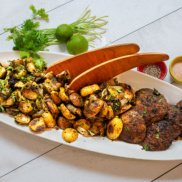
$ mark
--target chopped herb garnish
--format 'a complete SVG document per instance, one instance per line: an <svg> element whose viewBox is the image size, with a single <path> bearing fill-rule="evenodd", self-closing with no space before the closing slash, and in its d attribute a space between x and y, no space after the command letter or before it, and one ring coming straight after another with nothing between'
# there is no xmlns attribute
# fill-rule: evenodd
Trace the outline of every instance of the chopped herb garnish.
<svg viewBox="0 0 182 182"><path fill-rule="evenodd" d="M156 139L158 139L160 138L160 134L158 133L156 133L156 137L155 135Z"/></svg>
<svg viewBox="0 0 182 182"><path fill-rule="evenodd" d="M127 126L125 126L124 129L127 133L128 132L130 131L130 128Z"/></svg>
<svg viewBox="0 0 182 182"><path fill-rule="evenodd" d="M30 7L30 11L31 10L33 14L33 18L35 18L40 17L40 18L45 20L48 21L49 20L49 16L48 15L45 11L46 10L42 8L38 10L37 10L34 5L31 5Z"/></svg>
<svg viewBox="0 0 182 182"><path fill-rule="evenodd" d="M4 112L5 110L3 106L1 104L0 106L0 112Z"/></svg>
<svg viewBox="0 0 182 182"><path fill-rule="evenodd" d="M147 151L149 150L149 146L146 144L144 144L143 147L144 150Z"/></svg>
<svg viewBox="0 0 182 182"><path fill-rule="evenodd" d="M110 99L111 103L112 103L112 107L113 111L117 112L118 111L121 109L121 103L119 99Z"/></svg>
<svg viewBox="0 0 182 182"><path fill-rule="evenodd" d="M154 89L153 92L153 94L157 96L161 95L158 90Z"/></svg>
<svg viewBox="0 0 182 182"><path fill-rule="evenodd" d="M143 112L142 111L142 116L146 116L147 114L147 110L145 108Z"/></svg>

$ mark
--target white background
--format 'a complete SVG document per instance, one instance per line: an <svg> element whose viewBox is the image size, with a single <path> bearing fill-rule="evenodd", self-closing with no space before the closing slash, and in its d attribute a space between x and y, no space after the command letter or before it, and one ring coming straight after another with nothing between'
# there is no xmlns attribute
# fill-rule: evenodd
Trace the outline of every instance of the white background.
<svg viewBox="0 0 182 182"><path fill-rule="evenodd" d="M28 135L24 133L0 123L0 181L24 182L41 181L47 182L52 181L64 181L68 182L75 181L84 181L91 182L95 181L116 182L126 181L130 182L137 181L182 181L182 168L181 161L149 161L119 158L76 149L45 140L34 136ZM15 0L0 0L0 50L11 50L13 45L6 40L7 33L4 33L4 28L21 24L26 18L30 18L30 11L27 10L32 3L38 8L45 8L49 13L50 19L49 23L42 23L42 28L51 27L55 27L62 23L70 23L76 19L84 9L88 6L92 9L93 14L98 16L109 15L108 19L107 32L104 36L107 45L111 44L133 42L139 44L141 48L141 52L164 52L169 54L170 58L167 64L176 56L182 55L182 0L86 0ZM48 49L51 51L61 51L58 46L53 46ZM172 82L168 73L164 81Z"/></svg>

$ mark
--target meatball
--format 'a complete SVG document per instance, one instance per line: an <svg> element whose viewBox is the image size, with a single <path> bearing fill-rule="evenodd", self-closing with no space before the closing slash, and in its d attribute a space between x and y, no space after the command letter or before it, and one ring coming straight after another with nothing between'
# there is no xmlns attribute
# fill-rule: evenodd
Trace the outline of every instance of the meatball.
<svg viewBox="0 0 182 182"><path fill-rule="evenodd" d="M139 114L143 117L145 121L147 126L154 122L157 122L161 120L166 116L168 109L168 104L164 96L154 89L154 90L147 88L143 88L145 89L141 89L136 92L136 103L135 110L139 112Z"/></svg>
<svg viewBox="0 0 182 182"><path fill-rule="evenodd" d="M121 115L121 117L123 124L123 128L122 132L119 137L119 139L129 143L140 143L144 140L146 133L146 127L144 119L141 116L138 112L132 109L133 110L130 110Z"/></svg>
<svg viewBox="0 0 182 182"><path fill-rule="evenodd" d="M168 149L174 139L178 136L179 136L181 131L179 126L172 122L173 121L166 120L162 120L157 123L152 123L147 129L147 133L144 141L142 144L142 145L145 150L155 151L159 151Z"/></svg>

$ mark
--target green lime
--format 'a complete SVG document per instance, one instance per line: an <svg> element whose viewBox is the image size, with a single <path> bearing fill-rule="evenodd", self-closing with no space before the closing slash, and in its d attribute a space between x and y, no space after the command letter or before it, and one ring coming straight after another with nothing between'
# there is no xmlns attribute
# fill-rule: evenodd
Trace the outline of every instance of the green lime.
<svg viewBox="0 0 182 182"><path fill-rule="evenodd" d="M88 43L87 39L83 36L79 34L74 34L71 38L67 43L67 49L70 54L75 54L73 55L85 52L88 50Z"/></svg>
<svg viewBox="0 0 182 182"><path fill-rule="evenodd" d="M66 43L70 38L73 34L73 31L71 26L67 24L63 24L59 25L56 29L56 31L55 35L58 40L62 43Z"/></svg>

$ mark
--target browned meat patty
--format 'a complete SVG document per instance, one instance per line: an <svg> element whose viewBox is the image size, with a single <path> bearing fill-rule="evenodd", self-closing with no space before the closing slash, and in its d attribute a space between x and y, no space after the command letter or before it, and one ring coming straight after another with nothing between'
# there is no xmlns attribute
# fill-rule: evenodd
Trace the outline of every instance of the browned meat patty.
<svg viewBox="0 0 182 182"><path fill-rule="evenodd" d="M176 104L176 107L180 108L181 111L182 109L182 100L180 101Z"/></svg>
<svg viewBox="0 0 182 182"><path fill-rule="evenodd" d="M181 132L180 136L182 136L182 109L181 111L180 107L170 105L168 109L168 114L166 118L168 120L179 126L180 130L181 130ZM175 135L174 138L176 138Z"/></svg>
<svg viewBox="0 0 182 182"><path fill-rule="evenodd" d="M146 133L146 127L144 119L142 118L138 112L132 109L133 110L130 110L121 115L121 117L123 124L123 129L121 134L120 135L119 139L129 143L140 143L144 140Z"/></svg>
<svg viewBox="0 0 182 182"><path fill-rule="evenodd" d="M145 89L141 89L136 92L136 103L135 110L137 110L144 119L148 127L151 123L157 122L161 120L166 116L168 108L168 104L167 101L164 96L154 89L154 90L147 88L143 88Z"/></svg>
<svg viewBox="0 0 182 182"><path fill-rule="evenodd" d="M181 131L179 126L168 120L163 120L156 123L154 123L147 128L147 133L144 141L142 144L142 145L145 150L154 151L159 151L168 149L174 139L178 136L179 136Z"/></svg>

